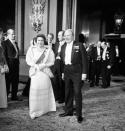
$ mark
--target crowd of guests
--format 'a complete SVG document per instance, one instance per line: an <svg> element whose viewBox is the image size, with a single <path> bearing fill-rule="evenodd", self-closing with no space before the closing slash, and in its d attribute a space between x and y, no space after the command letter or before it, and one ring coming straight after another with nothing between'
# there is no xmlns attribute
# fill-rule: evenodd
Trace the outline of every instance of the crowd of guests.
<svg viewBox="0 0 125 131"><path fill-rule="evenodd" d="M96 43L92 43L94 44L89 45L88 49L87 47L86 49L88 56L89 64L89 68L88 79L90 83L90 87L100 86L102 88L106 88L110 87L111 76L114 63L115 63L116 56L116 52L114 48L110 46L110 43L103 39L104 40L100 40Z"/></svg>
<svg viewBox="0 0 125 131"><path fill-rule="evenodd" d="M71 28L66 30L58 32L58 41L55 43L53 43L54 35L51 33L48 34L47 37L43 34L39 34L33 38L30 44L26 54L26 62L29 66L29 78L27 82L26 86L23 91L22 95L29 96L29 113L32 120L50 111L56 111L56 101L60 104L65 103L64 113L59 114L60 117L73 116L75 111L76 118L78 123L80 123L85 119L82 116L82 87L85 86L84 83L85 80L88 80L90 84L90 87L99 86L100 76L101 78L101 87L106 88L110 86L111 74L111 69L113 65L115 56L115 50L110 47L109 43L104 40L99 41L95 44L90 44L88 45L80 40L80 38L78 42L74 40L74 34ZM2 40L3 31L0 28L0 84L0 101L0 108L4 108L7 107L7 99L9 95L11 93L11 100L22 100L17 96L19 79L19 51L17 41L16 43L15 38L14 29L9 29L7 32L7 36L6 40ZM10 92L10 86L12 87L11 92Z"/></svg>

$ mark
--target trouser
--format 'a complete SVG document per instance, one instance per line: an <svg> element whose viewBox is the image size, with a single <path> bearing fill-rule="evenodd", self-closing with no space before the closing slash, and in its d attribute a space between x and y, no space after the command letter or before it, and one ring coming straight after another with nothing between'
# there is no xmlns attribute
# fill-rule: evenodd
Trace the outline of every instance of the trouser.
<svg viewBox="0 0 125 131"><path fill-rule="evenodd" d="M19 77L19 63L18 59L16 59L12 60L14 59L11 60L10 58L9 62L8 67L9 65L9 72L5 74L6 81L7 95L8 96L10 92L10 86L12 88L11 92L12 94L12 98L16 98L17 96L18 89Z"/></svg>
<svg viewBox="0 0 125 131"><path fill-rule="evenodd" d="M70 67L71 66L67 67L66 66L64 74L65 86L65 112L69 113L73 113L73 101L75 97L75 102L76 114L77 116L81 116L82 114L82 95L81 88L82 86L81 81L82 83L81 79L81 75L80 73L76 73L72 72L72 66Z"/></svg>
<svg viewBox="0 0 125 131"><path fill-rule="evenodd" d="M111 76L111 69L107 69L107 63L108 62L104 61L102 63L102 73L101 71L102 79L102 87L104 88L108 88L106 87L110 86Z"/></svg>

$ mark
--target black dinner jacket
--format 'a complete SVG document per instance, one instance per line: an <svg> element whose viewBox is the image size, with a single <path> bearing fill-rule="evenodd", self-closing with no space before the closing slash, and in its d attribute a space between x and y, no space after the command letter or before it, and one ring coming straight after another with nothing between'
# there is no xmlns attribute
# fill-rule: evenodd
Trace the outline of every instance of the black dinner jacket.
<svg viewBox="0 0 125 131"><path fill-rule="evenodd" d="M112 48L111 50L111 47L108 47L106 51L106 52L105 56L106 54L105 58L106 58L107 65L113 66L113 65L115 61L115 52ZM102 52L102 54L103 54L103 53Z"/></svg>
<svg viewBox="0 0 125 131"><path fill-rule="evenodd" d="M87 74L88 66L87 52L86 52L85 48L82 43L74 41L73 42L73 43L71 55L71 63L72 65L76 65L80 64L82 69L82 73L81 71L82 74ZM65 62L65 52L67 43L66 43L62 46L61 53L61 57L63 61L64 64ZM74 70L78 70L80 69L76 69Z"/></svg>
<svg viewBox="0 0 125 131"><path fill-rule="evenodd" d="M8 61L9 58L15 58L16 54L16 51L13 45L9 39L7 39L7 40L2 43L2 44L4 51L5 56L7 61ZM18 49L18 55L19 53L19 49L17 43L18 42L14 42L16 43L17 51Z"/></svg>
<svg viewBox="0 0 125 131"><path fill-rule="evenodd" d="M98 56L97 51L97 47L93 47L91 51L91 56L90 56L92 61L96 61ZM100 58L102 55L102 48L100 48Z"/></svg>
<svg viewBox="0 0 125 131"><path fill-rule="evenodd" d="M59 59L55 59L55 62L54 65L55 72L58 67L58 70L60 70L60 72L63 72L64 65L62 59L58 60ZM56 58L58 55L59 57L61 52L58 52L59 44L59 42L56 42L54 47L54 51L55 57ZM57 63L57 61L58 61L58 62ZM59 63L59 61L60 61L60 62Z"/></svg>
<svg viewBox="0 0 125 131"><path fill-rule="evenodd" d="M55 56L55 58L58 54L59 42L56 42L55 45L54 50Z"/></svg>
<svg viewBox="0 0 125 131"><path fill-rule="evenodd" d="M60 52L58 53L59 43L60 42L56 42L54 48L55 57L58 55L60 56Z"/></svg>
<svg viewBox="0 0 125 131"><path fill-rule="evenodd" d="M52 47L52 49L55 55L55 44L53 42Z"/></svg>

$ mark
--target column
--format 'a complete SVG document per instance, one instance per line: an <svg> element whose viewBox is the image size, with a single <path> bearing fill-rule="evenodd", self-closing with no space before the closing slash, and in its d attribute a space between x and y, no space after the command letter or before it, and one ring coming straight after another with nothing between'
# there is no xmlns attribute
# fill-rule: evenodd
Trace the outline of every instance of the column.
<svg viewBox="0 0 125 131"><path fill-rule="evenodd" d="M76 33L76 24L77 10L77 0L73 0L72 7L72 29L74 33L74 39L76 39L76 35L79 35L77 34Z"/></svg>
<svg viewBox="0 0 125 131"><path fill-rule="evenodd" d="M24 18L22 18L22 14L23 16L22 12L25 11L21 9L23 9L22 5L23 7L23 1L25 0L15 0L15 28L16 40L18 43L20 54L22 55L24 51L24 41L23 36L24 38L24 32L23 34L24 30L23 25L24 24L23 21Z"/></svg>
<svg viewBox="0 0 125 131"><path fill-rule="evenodd" d="M72 0L63 0L63 20L62 29L65 30L72 27Z"/></svg>
<svg viewBox="0 0 125 131"><path fill-rule="evenodd" d="M49 0L49 19L48 23L49 23L48 33L53 33L54 35L54 41L56 41L56 37L57 33L56 35L57 23L57 0Z"/></svg>
<svg viewBox="0 0 125 131"><path fill-rule="evenodd" d="M63 3L63 18L62 29L65 30L69 28L71 28L73 30L74 34L74 39L76 36L76 22L77 8L77 0L64 0Z"/></svg>

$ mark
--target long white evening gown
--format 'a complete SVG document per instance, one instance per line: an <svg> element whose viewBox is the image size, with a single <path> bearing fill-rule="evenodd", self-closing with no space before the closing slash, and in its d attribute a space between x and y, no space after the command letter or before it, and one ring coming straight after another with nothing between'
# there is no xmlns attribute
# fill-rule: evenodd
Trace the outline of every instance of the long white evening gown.
<svg viewBox="0 0 125 131"><path fill-rule="evenodd" d="M6 89L5 76L5 72L4 74L2 73L1 72L1 68L5 63L6 65L6 61L5 58L3 54L3 50L1 46L0 47L0 108L6 108L7 106L7 94Z"/></svg>
<svg viewBox="0 0 125 131"><path fill-rule="evenodd" d="M29 100L29 113L31 118L34 119L36 117L38 117L50 111L56 111L56 105L54 96L52 86L51 81L48 75L42 71L40 70L35 70L35 72L31 77L30 93ZM28 50L26 56L26 61L27 63L30 67L31 68L33 67L34 68L36 62L39 58L43 52L38 50L37 47L35 47L31 46ZM50 50L47 59L46 64L48 63L53 65L55 60L54 55L52 50ZM44 55L46 56L47 54L48 49L45 49ZM42 60L41 63L43 62Z"/></svg>
<svg viewBox="0 0 125 131"><path fill-rule="evenodd" d="M5 78L5 74L1 74L0 72L0 108L7 108L7 96L6 89Z"/></svg>

